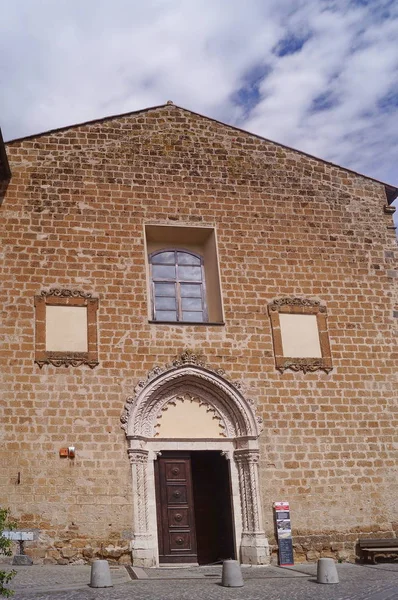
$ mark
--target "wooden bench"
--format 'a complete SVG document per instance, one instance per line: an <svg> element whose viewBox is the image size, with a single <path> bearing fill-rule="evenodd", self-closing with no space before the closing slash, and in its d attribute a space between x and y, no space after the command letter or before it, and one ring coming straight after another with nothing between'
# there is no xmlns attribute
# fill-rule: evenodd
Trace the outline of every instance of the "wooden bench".
<svg viewBox="0 0 398 600"><path fill-rule="evenodd" d="M367 561L371 556L373 564L376 564L376 554L381 554L398 553L398 538L378 539L373 538L371 539L359 539L359 548L364 555L364 557Z"/></svg>

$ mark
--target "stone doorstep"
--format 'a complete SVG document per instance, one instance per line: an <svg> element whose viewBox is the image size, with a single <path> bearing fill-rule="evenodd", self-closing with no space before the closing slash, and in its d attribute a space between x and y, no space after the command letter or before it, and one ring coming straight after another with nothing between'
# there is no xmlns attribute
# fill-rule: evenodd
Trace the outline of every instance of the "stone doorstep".
<svg viewBox="0 0 398 600"><path fill-rule="evenodd" d="M130 565L128 565L125 567L132 580L144 579L148 579L148 575L143 567L134 567Z"/></svg>

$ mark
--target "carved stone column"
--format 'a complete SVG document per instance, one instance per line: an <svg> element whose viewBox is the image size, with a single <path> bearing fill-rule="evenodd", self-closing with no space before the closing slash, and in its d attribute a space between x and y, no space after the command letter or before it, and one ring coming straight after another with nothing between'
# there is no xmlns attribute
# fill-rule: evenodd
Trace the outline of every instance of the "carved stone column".
<svg viewBox="0 0 398 600"><path fill-rule="evenodd" d="M242 524L243 526L241 548L241 560L243 564L251 564L260 565L269 563L269 548L268 541L262 528L262 516L259 486L259 475L258 471L259 453L258 449L239 449L234 451L234 457L238 468L242 513Z"/></svg>
<svg viewBox="0 0 398 600"><path fill-rule="evenodd" d="M154 535L149 531L148 508L148 489L149 451L142 449L134 449L130 448L128 451L132 474L133 498L133 534L131 546L133 565L145 567L156 566L156 548L154 548Z"/></svg>

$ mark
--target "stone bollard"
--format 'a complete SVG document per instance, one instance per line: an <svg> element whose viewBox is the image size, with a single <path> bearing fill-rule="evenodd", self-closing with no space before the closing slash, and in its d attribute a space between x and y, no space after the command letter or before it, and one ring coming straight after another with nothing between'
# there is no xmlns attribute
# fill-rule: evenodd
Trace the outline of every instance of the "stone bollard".
<svg viewBox="0 0 398 600"><path fill-rule="evenodd" d="M235 560L224 560L223 565L221 585L225 587L243 587L244 583L239 563Z"/></svg>
<svg viewBox="0 0 398 600"><path fill-rule="evenodd" d="M110 571L108 562L105 560L96 560L92 563L91 570L91 576L90 587L97 588L112 587L112 583Z"/></svg>
<svg viewBox="0 0 398 600"><path fill-rule="evenodd" d="M339 583L339 580L335 563L332 558L319 558L317 565L317 582L324 584L335 584Z"/></svg>

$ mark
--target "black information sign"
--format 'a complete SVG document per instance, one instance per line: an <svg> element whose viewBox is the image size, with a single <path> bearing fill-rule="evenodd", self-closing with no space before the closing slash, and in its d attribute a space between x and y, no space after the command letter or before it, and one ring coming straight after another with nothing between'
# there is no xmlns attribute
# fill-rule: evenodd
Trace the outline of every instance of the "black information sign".
<svg viewBox="0 0 398 600"><path fill-rule="evenodd" d="M279 563L281 566L294 565L293 550L293 545L292 538L282 539L279 539Z"/></svg>

